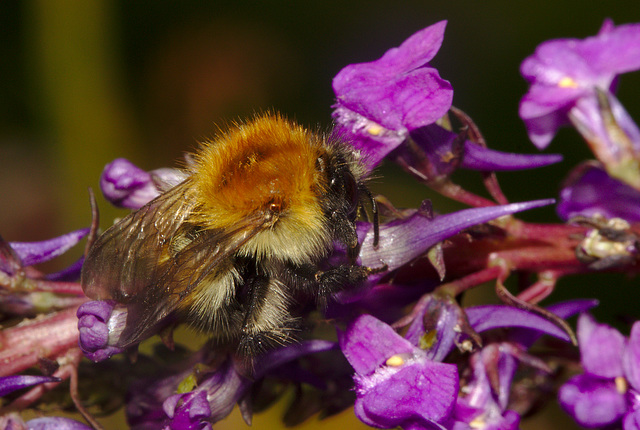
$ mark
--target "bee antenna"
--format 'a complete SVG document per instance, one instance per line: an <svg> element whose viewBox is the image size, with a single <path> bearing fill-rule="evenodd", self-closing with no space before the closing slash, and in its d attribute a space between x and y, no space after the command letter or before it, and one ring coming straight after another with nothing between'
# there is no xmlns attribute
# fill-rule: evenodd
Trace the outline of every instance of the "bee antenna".
<svg viewBox="0 0 640 430"><path fill-rule="evenodd" d="M371 202L373 219L374 237L373 246L377 248L379 241L379 215L378 206L374 196L369 189L365 187L363 189L370 201Z"/></svg>

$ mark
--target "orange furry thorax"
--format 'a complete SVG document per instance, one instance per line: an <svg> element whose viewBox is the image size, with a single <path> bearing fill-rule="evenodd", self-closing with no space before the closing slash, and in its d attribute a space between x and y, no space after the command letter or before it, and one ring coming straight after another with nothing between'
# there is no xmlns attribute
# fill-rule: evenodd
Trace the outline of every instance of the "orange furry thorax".
<svg viewBox="0 0 640 430"><path fill-rule="evenodd" d="M207 228L224 228L235 224L252 215L276 207L279 212L278 216L294 218L298 222L315 224L321 221L314 219L320 214L318 196L323 194L327 186L326 179L317 169L316 163L319 155L326 150L321 138L303 128L275 115L265 115L239 127L215 140L204 144L201 152L197 155L195 168L192 177L194 187L202 206L200 217Z"/></svg>

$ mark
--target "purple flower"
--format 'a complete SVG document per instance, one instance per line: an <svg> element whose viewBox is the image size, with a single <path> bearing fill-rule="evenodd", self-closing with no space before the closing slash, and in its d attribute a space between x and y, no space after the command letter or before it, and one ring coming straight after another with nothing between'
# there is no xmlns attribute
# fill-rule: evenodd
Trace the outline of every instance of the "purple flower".
<svg viewBox="0 0 640 430"><path fill-rule="evenodd" d="M410 315L405 321L409 326L404 337L413 344L425 350L429 358L436 361L442 361L451 352L454 347L462 345L464 340L471 338L478 344L475 334L498 328L510 328L512 333L511 340L528 347L541 335L550 335L568 342L570 339L567 333L545 317L531 311L504 305L492 305L474 306L463 309L450 298L429 294L424 296L414 307ZM596 305L594 301L584 300L574 301L553 305L548 308L563 319L577 312L586 310Z"/></svg>
<svg viewBox="0 0 640 430"><path fill-rule="evenodd" d="M46 262L51 260L63 254L82 240L89 232L89 228L84 228L63 235L55 238L36 242L10 242L9 245L15 255L19 259L20 267L30 266ZM6 261L4 256L0 256L0 269L6 273L13 274L13 269L11 268L16 266Z"/></svg>
<svg viewBox="0 0 640 430"><path fill-rule="evenodd" d="M632 327L630 338L626 338L616 330L607 325L597 323L589 314L583 314L579 317L577 333L584 373L574 376L559 389L559 399L561 406L581 425L588 427L602 427L622 422L624 430L637 429L637 420L640 409L640 323L636 322Z"/></svg>
<svg viewBox="0 0 640 430"><path fill-rule="evenodd" d="M441 21L414 34L398 47L390 49L380 59L368 63L352 64L342 69L333 80L333 88L337 99L333 116L336 120L338 131L355 137L354 145L363 150L368 156L365 161L369 167L375 166L387 154L406 139L409 131L433 123L447 112L451 106L453 91L448 81L442 79L436 70L428 65L439 49L442 43L446 21Z"/></svg>
<svg viewBox="0 0 640 430"><path fill-rule="evenodd" d="M610 20L606 20L598 35L581 40L575 39L561 39L545 42L538 47L533 55L524 60L521 67L521 73L531 84L530 90L523 98L520 105L520 115L525 122L531 139L536 146L543 149L549 144L559 127L568 123L568 116L582 101L586 104L582 110L587 116L597 108L596 88L604 92L611 91L619 74L640 69L640 25L632 24L615 27ZM630 133L637 135L637 130Z"/></svg>
<svg viewBox="0 0 640 430"><path fill-rule="evenodd" d="M387 273L409 263L426 252L429 248L469 227L503 216L553 203L553 200L539 200L492 207L467 209L452 213L430 218L424 210L419 210L407 218L390 222L380 226L380 237L378 247L373 246L373 229L370 223L360 223L359 232L366 235L363 240L360 255L361 264L370 267L379 267L383 264L387 264L387 270L370 276L369 281L374 282Z"/></svg>
<svg viewBox="0 0 640 430"><path fill-rule="evenodd" d="M9 413L0 417L0 427L4 430L91 430L91 427L72 419L63 417L42 417L29 420L25 423L18 413Z"/></svg>
<svg viewBox="0 0 640 430"><path fill-rule="evenodd" d="M30 420L26 424L28 430L91 430L91 427L72 419L63 417L43 417Z"/></svg>
<svg viewBox="0 0 640 430"><path fill-rule="evenodd" d="M492 150L470 141L462 139L460 135L452 132L435 123L410 131L410 140L416 145L401 145L388 156L402 166L410 166L409 172L414 174L419 171L420 179L427 179L431 181L450 176L458 167L466 169L482 171L504 171L537 168L562 161L562 156L557 154L531 155L508 153Z"/></svg>
<svg viewBox="0 0 640 430"><path fill-rule="evenodd" d="M552 322L540 315L531 311L510 306L504 305L485 305L472 307L466 309L467 316L470 324L476 331L481 332L496 328L504 328L508 327L524 329L534 330L542 334L550 335L565 341L569 342L570 338L567 333Z"/></svg>
<svg viewBox="0 0 640 430"><path fill-rule="evenodd" d="M402 321L411 323L404 337L415 346L424 350L428 358L434 361L442 362L456 345L461 345L464 338L475 337L475 333L470 327L466 314L453 298L447 296L441 297L437 295L429 294L424 296L414 307L408 318Z"/></svg>
<svg viewBox="0 0 640 430"><path fill-rule="evenodd" d="M206 363L200 364L188 363L185 371L167 377L138 380L131 388L130 400L127 406L127 420L133 429L165 428L174 430L211 428L211 424L226 417L251 386L252 380L243 375L230 355L223 360L219 360L212 371L205 371L208 367ZM211 354L203 350L197 355L201 357Z"/></svg>
<svg viewBox="0 0 640 430"><path fill-rule="evenodd" d="M0 377L0 398L14 391L24 388L48 382L58 382L61 380L56 377L37 375L14 375L12 376Z"/></svg>
<svg viewBox="0 0 640 430"><path fill-rule="evenodd" d="M163 404L163 409L172 422L168 425L164 429L179 430L209 430L213 428L209 421L211 414L211 409L207 399L207 391L190 392L185 394L176 394L168 398Z"/></svg>
<svg viewBox="0 0 640 430"><path fill-rule="evenodd" d="M121 334L125 326L127 313L125 308L117 305L115 301L90 301L80 306L77 311L79 336L79 345L85 355L93 361L98 362L109 358L113 355L123 352L123 349L118 346L119 335Z"/></svg>
<svg viewBox="0 0 640 430"><path fill-rule="evenodd" d="M507 405L513 374L517 365L515 358L520 352L514 346L508 343L501 344L491 344L471 356L470 361L473 373L471 380L462 389L456 405L454 430L480 429L491 430L515 430L519 429L520 416L514 411L507 409ZM491 373L497 377L497 387L492 386ZM496 372L491 372L494 367L498 367Z"/></svg>
<svg viewBox="0 0 640 430"><path fill-rule="evenodd" d="M577 216L583 216L590 219L597 215L608 219L613 218L621 218L629 222L640 222L640 192L626 184L609 176L599 165L592 163L584 163L575 168L563 185L557 207L557 214L565 221Z"/></svg>
<svg viewBox="0 0 640 430"><path fill-rule="evenodd" d="M212 424L225 418L232 410L237 403L241 403L248 394L254 383L269 374L276 371L280 377L286 376L288 369L295 369L294 360L309 354L336 349L335 343L326 341L316 340L290 345L286 347L271 351L255 359L253 375L243 365L230 355L223 359L217 358L217 365L213 371L206 372L207 367L200 364L192 365L184 372L162 379L155 378L151 381L142 381L135 387L127 409L128 420L134 429L161 428L176 430L197 429L210 429ZM241 407L244 419L250 422L252 413L249 404ZM200 355L211 355L211 351L203 350ZM200 360L207 363L207 357Z"/></svg>
<svg viewBox="0 0 640 430"><path fill-rule="evenodd" d="M149 172L142 170L126 159L119 158L106 165L100 179L100 186L106 199L115 206L133 209L138 209L159 195L164 190L179 183L186 178L185 174L175 169L159 169Z"/></svg>
<svg viewBox="0 0 640 430"><path fill-rule="evenodd" d="M382 428L400 427L405 428L428 428L446 423L452 414L458 390L458 378L457 369L454 365L435 362L427 358L425 352L397 334L391 327L369 315L363 315L350 324L346 331L339 334L340 347L356 373L354 377L357 397L355 405L355 414L367 425Z"/></svg>
<svg viewBox="0 0 640 430"><path fill-rule="evenodd" d="M526 354L526 350L540 335L547 334L569 342L569 337L564 331L542 316L530 311L502 305L475 306L462 310L454 301L434 295L427 295L420 300L411 313L411 323L405 336L408 341L424 350L428 358L441 362L455 346L462 350L470 350L472 345L465 345L465 341L471 337L478 346L480 341L474 338L474 334L498 328L508 329L507 342L491 343L473 354L470 363L474 375L461 389L462 394L457 400L454 429L459 430L473 428L500 429L518 429L519 414L508 409L508 401L513 377L520 361L546 368L539 361ZM552 305L548 308L562 318L594 306L595 301L581 300Z"/></svg>

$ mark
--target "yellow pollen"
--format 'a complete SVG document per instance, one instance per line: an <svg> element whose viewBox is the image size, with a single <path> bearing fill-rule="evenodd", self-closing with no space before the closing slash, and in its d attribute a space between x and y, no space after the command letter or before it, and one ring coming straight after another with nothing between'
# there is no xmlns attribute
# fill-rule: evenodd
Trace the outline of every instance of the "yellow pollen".
<svg viewBox="0 0 640 430"><path fill-rule="evenodd" d="M628 384L625 378L621 376L619 376L614 379L616 389L620 394L624 394L627 392L628 388Z"/></svg>
<svg viewBox="0 0 640 430"><path fill-rule="evenodd" d="M576 81L569 77L563 77L558 83L558 87L563 88L578 88L578 85Z"/></svg>
<svg viewBox="0 0 640 430"><path fill-rule="evenodd" d="M393 355L386 360L386 365L389 366L394 367L398 367L404 364L405 363L403 358L399 355Z"/></svg>
<svg viewBox="0 0 640 430"><path fill-rule="evenodd" d="M472 420L469 424L469 427L473 429L480 429L485 428L486 424L484 420L484 416L480 415Z"/></svg>
<svg viewBox="0 0 640 430"><path fill-rule="evenodd" d="M384 129L380 126L376 124L368 127L367 130L368 133L373 136L377 136L381 134L383 130Z"/></svg>

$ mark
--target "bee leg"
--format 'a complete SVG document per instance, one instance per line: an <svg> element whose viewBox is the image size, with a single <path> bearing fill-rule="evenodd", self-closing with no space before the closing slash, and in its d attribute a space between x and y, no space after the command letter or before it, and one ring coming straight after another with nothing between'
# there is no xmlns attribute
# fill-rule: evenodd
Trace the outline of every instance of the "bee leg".
<svg viewBox="0 0 640 430"><path fill-rule="evenodd" d="M365 281L369 275L376 270L368 267L351 265L342 265L325 271L317 271L314 276L319 288L321 295L326 296L344 290L347 288L356 286Z"/></svg>
<svg viewBox="0 0 640 430"><path fill-rule="evenodd" d="M288 311L289 305L286 288L280 281L263 276L254 279L250 285L248 301L246 305L246 311L241 331L240 342L238 348L239 353L246 357L254 357L261 354L275 344L284 344L290 337L290 332L293 326L293 319Z"/></svg>
<svg viewBox="0 0 640 430"><path fill-rule="evenodd" d="M333 225L334 234L335 238L341 243L345 245L347 249L347 257L352 264L355 264L359 251L359 246L357 233L354 222L350 221L347 214L342 211L334 211L331 215L330 225Z"/></svg>
<svg viewBox="0 0 640 430"><path fill-rule="evenodd" d="M316 297L318 303L322 308L326 303L327 297L335 293L358 285L365 281L370 274L377 270L368 267L344 264L327 270L319 270L317 266L308 264L306 265L289 265L287 268L288 276L291 280L290 284L304 291L305 293Z"/></svg>

